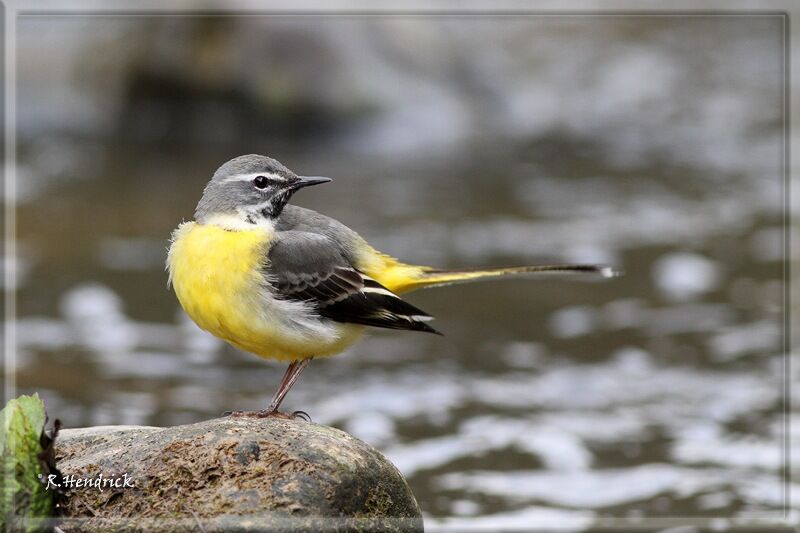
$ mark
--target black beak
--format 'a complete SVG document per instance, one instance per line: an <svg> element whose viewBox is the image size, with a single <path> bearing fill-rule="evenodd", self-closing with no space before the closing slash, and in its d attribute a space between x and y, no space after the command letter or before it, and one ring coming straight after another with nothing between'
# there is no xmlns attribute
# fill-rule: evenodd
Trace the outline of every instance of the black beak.
<svg viewBox="0 0 800 533"><path fill-rule="evenodd" d="M291 183L289 186L292 190L295 190L306 187L326 183L332 181L330 178L317 176L299 176L297 180Z"/></svg>

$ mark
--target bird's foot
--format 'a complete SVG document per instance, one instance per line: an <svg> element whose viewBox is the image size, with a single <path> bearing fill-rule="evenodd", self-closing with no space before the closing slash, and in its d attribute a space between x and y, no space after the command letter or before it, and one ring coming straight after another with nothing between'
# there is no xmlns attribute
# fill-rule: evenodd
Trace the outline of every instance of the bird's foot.
<svg viewBox="0 0 800 533"><path fill-rule="evenodd" d="M260 410L256 411L227 411L223 413L223 416L238 417L267 418L275 418L290 419L292 415L275 410Z"/></svg>
<svg viewBox="0 0 800 533"><path fill-rule="evenodd" d="M285 413L275 410L260 410L258 411L225 411L222 416L239 417L272 418L289 419L289 420L296 419L301 419L308 422L312 421L309 415L303 411L295 411L291 413Z"/></svg>

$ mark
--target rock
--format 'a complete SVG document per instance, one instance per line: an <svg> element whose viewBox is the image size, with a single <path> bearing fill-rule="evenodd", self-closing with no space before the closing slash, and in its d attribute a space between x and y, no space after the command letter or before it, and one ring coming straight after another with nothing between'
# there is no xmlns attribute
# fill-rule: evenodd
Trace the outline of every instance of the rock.
<svg viewBox="0 0 800 533"><path fill-rule="evenodd" d="M298 420L239 418L223 418L170 428L114 426L62 430L56 441L57 466L66 477L115 480L117 485L125 484L125 476L134 487L111 487L107 480L104 487L69 488L63 513L68 517L92 517L71 524L81 530L103 530L113 527L154 530L158 529L308 531L423 531L421 513L408 484L396 468L374 448L337 429Z"/></svg>

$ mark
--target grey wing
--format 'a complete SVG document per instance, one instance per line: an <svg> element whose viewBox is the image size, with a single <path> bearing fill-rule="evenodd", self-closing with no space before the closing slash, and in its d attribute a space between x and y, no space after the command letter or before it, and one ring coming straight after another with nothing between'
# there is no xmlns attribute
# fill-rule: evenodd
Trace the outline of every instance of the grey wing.
<svg viewBox="0 0 800 533"><path fill-rule="evenodd" d="M278 297L312 303L321 316L337 321L385 328L413 330L439 333L424 322L431 319L430 315L406 302L373 279L358 270L347 260L343 251L330 237L317 233L292 230L280 232L268 255L267 273L273 281Z"/></svg>

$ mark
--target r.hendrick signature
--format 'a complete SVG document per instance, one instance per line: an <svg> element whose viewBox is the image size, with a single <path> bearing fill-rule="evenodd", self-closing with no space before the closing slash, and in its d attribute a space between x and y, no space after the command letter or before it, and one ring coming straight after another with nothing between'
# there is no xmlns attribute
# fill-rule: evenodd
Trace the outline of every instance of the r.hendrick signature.
<svg viewBox="0 0 800 533"><path fill-rule="evenodd" d="M77 477L70 474L64 475L59 482L57 474L50 474L43 480L43 484L46 480L45 490L84 488L94 488L102 492L106 488L135 488L134 480L125 473L121 476L111 477L105 477L101 474L91 478Z"/></svg>

